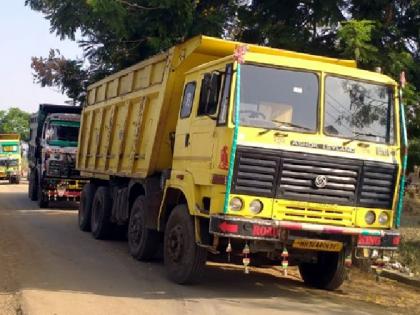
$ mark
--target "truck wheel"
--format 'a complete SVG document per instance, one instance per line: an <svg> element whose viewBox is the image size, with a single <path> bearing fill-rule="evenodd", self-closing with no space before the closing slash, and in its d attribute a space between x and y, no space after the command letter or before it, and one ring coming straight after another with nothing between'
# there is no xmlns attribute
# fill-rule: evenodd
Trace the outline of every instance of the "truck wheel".
<svg viewBox="0 0 420 315"><path fill-rule="evenodd" d="M109 238L112 232L112 223L110 222L112 207L112 201L110 197L110 190L106 187L102 186L97 189L95 193L92 206L91 221L91 233L95 239L104 239Z"/></svg>
<svg viewBox="0 0 420 315"><path fill-rule="evenodd" d="M168 278L173 281L179 284L184 284L197 282L202 274L205 264L207 256L207 252L204 248L198 247L195 241L195 235L193 218L189 215L187 205L178 205L173 210L166 225L164 237L164 262Z"/></svg>
<svg viewBox="0 0 420 315"><path fill-rule="evenodd" d="M78 222L80 230L85 231L90 231L91 227L91 220L92 206L96 188L92 183L87 183L84 187L81 193L78 214Z"/></svg>
<svg viewBox="0 0 420 315"><path fill-rule="evenodd" d="M37 192L36 187L37 189L37 183L36 179L35 174L34 172L31 172L29 178L28 191L28 195L30 199L30 200L35 201L37 200Z"/></svg>
<svg viewBox="0 0 420 315"><path fill-rule="evenodd" d="M41 182L42 184L42 180L41 178L37 187L38 196L37 201L38 199L38 206L41 208L47 208L49 202L47 198L43 192Z"/></svg>
<svg viewBox="0 0 420 315"><path fill-rule="evenodd" d="M318 252L318 259L317 263L303 263L299 265L299 270L302 278L307 285L321 289L334 290L340 287L346 278L346 269L344 265L344 250L339 253L327 252Z"/></svg>
<svg viewBox="0 0 420 315"><path fill-rule="evenodd" d="M159 234L157 231L146 228L147 202L145 196L138 196L133 205L131 210L128 228L128 242L130 254L135 258L139 260L148 260L153 258L159 248Z"/></svg>

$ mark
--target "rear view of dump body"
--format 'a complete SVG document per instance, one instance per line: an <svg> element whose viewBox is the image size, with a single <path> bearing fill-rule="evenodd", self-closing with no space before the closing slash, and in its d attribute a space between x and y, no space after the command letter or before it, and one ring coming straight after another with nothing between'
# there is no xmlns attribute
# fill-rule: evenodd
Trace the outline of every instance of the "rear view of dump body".
<svg viewBox="0 0 420 315"><path fill-rule="evenodd" d="M357 69L355 62L249 45L246 53L241 55L239 43L201 36L195 38L89 86L87 93L87 103L83 109L76 167L91 181L83 189L79 211L79 227L99 240L109 237L116 228L127 228L130 255L140 260L151 259L163 240L164 259L168 277L178 283L188 283L200 275L209 251L223 260L232 256L244 264L245 272L255 260L259 264L298 265L305 283L324 289L337 289L345 279L346 267L354 254L368 256L377 251L396 250L399 243L399 232L393 229L395 219L401 214L397 210L401 169L400 126L401 115L395 81L381 74Z"/></svg>
<svg viewBox="0 0 420 315"><path fill-rule="evenodd" d="M21 166L22 168L21 158L20 135L16 134L0 134L0 180L5 179L9 180L9 183L19 183L21 175Z"/></svg>
<svg viewBox="0 0 420 315"><path fill-rule="evenodd" d="M72 106L59 105L41 104L38 112L32 115L30 121L30 133L29 152L28 156L30 176L29 177L29 199L38 201L40 207L47 207L49 200L78 200L85 181L81 180L79 172L75 168L75 161L81 108Z"/></svg>

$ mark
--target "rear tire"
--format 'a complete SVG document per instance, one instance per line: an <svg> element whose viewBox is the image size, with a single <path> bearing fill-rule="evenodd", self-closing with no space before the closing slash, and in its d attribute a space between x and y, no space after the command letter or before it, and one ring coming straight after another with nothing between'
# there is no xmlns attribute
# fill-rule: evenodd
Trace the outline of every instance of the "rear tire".
<svg viewBox="0 0 420 315"><path fill-rule="evenodd" d="M159 233L155 230L148 229L146 225L147 219L147 210L148 208L145 196L138 196L134 203L131 210L128 228L128 242L130 254L138 260L149 260L153 258L159 248Z"/></svg>
<svg viewBox="0 0 420 315"><path fill-rule="evenodd" d="M91 230L91 226L92 206L95 195L96 188L95 185L91 183L87 183L84 187L81 193L78 214L78 223L80 230L87 232Z"/></svg>
<svg viewBox="0 0 420 315"><path fill-rule="evenodd" d="M318 259L317 263L303 263L299 265L299 270L302 278L307 285L321 289L330 290L335 290L342 285L346 277L346 269L344 265L344 250L339 253L329 252L318 252Z"/></svg>
<svg viewBox="0 0 420 315"><path fill-rule="evenodd" d="M112 224L110 220L111 216L112 206L112 201L110 197L110 192L108 187L101 187L97 188L93 201L92 207L91 220L91 230L92 236L96 239L105 239L109 238L112 232Z"/></svg>
<svg viewBox="0 0 420 315"><path fill-rule="evenodd" d="M178 205L173 210L166 225L164 239L164 262L168 278L174 282L180 284L187 284L197 282L202 275L207 256L207 251L196 244L195 239L194 222L189 213L186 205Z"/></svg>

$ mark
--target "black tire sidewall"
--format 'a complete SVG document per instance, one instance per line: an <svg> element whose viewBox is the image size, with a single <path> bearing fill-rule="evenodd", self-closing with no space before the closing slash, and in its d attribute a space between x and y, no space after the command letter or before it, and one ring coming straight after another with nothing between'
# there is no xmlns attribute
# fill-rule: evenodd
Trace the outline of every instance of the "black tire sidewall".
<svg viewBox="0 0 420 315"><path fill-rule="evenodd" d="M159 239L157 231L148 229L146 224L147 220L146 213L148 207L147 203L147 199L143 196L138 196L133 205L130 213L130 217L128 227L128 241L129 251L131 255L135 258L139 260L148 260L153 258L159 247ZM141 232L140 240L137 243L133 237L134 232L133 230L136 226Z"/></svg>
<svg viewBox="0 0 420 315"><path fill-rule="evenodd" d="M45 195L42 190L42 178L40 178L37 183L37 191L38 199L37 197L39 207L41 208L45 208L48 207L48 200L47 200Z"/></svg>
<svg viewBox="0 0 420 315"><path fill-rule="evenodd" d="M173 210L166 225L164 239L164 262L168 278L179 284L184 284L196 282L202 274L200 269L204 266L206 258L206 251L202 248L198 247L195 242L195 235L193 218L189 215L187 205L178 205ZM169 246L171 231L177 228L181 228L183 235L184 247L182 251L182 256L179 262L175 262L171 257Z"/></svg>
<svg viewBox="0 0 420 315"><path fill-rule="evenodd" d="M80 230L85 231L90 231L91 227L91 218L92 206L96 188L93 183L87 183L83 188L80 199L78 215L78 223Z"/></svg>
<svg viewBox="0 0 420 315"><path fill-rule="evenodd" d="M111 216L112 206L112 201L110 197L110 193L108 187L100 187L96 190L92 205L91 218L91 230L92 236L96 239L108 239L112 231L112 225L110 220Z"/></svg>
<svg viewBox="0 0 420 315"><path fill-rule="evenodd" d="M304 281L307 285L321 289L330 290L334 290L341 286L344 281L346 277L346 270L344 264L344 250L339 253L329 252L318 252L318 262L314 264L306 263L299 265L299 270L302 277Z"/></svg>

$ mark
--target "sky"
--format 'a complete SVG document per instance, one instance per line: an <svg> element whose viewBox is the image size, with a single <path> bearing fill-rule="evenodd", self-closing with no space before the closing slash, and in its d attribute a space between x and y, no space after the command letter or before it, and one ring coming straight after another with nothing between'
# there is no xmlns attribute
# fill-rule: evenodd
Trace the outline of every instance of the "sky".
<svg viewBox="0 0 420 315"><path fill-rule="evenodd" d="M63 104L68 98L57 89L46 87L43 88L33 81L32 70L30 66L32 56L48 56L50 48L59 49L62 55L68 58L74 58L83 56L82 50L77 46L77 43L69 40L61 40L49 31L49 22L44 18L42 14L24 6L24 0L11 0L2 2L2 7L0 11L0 111L12 107L18 107L23 110L29 112L36 112L39 103Z"/></svg>

